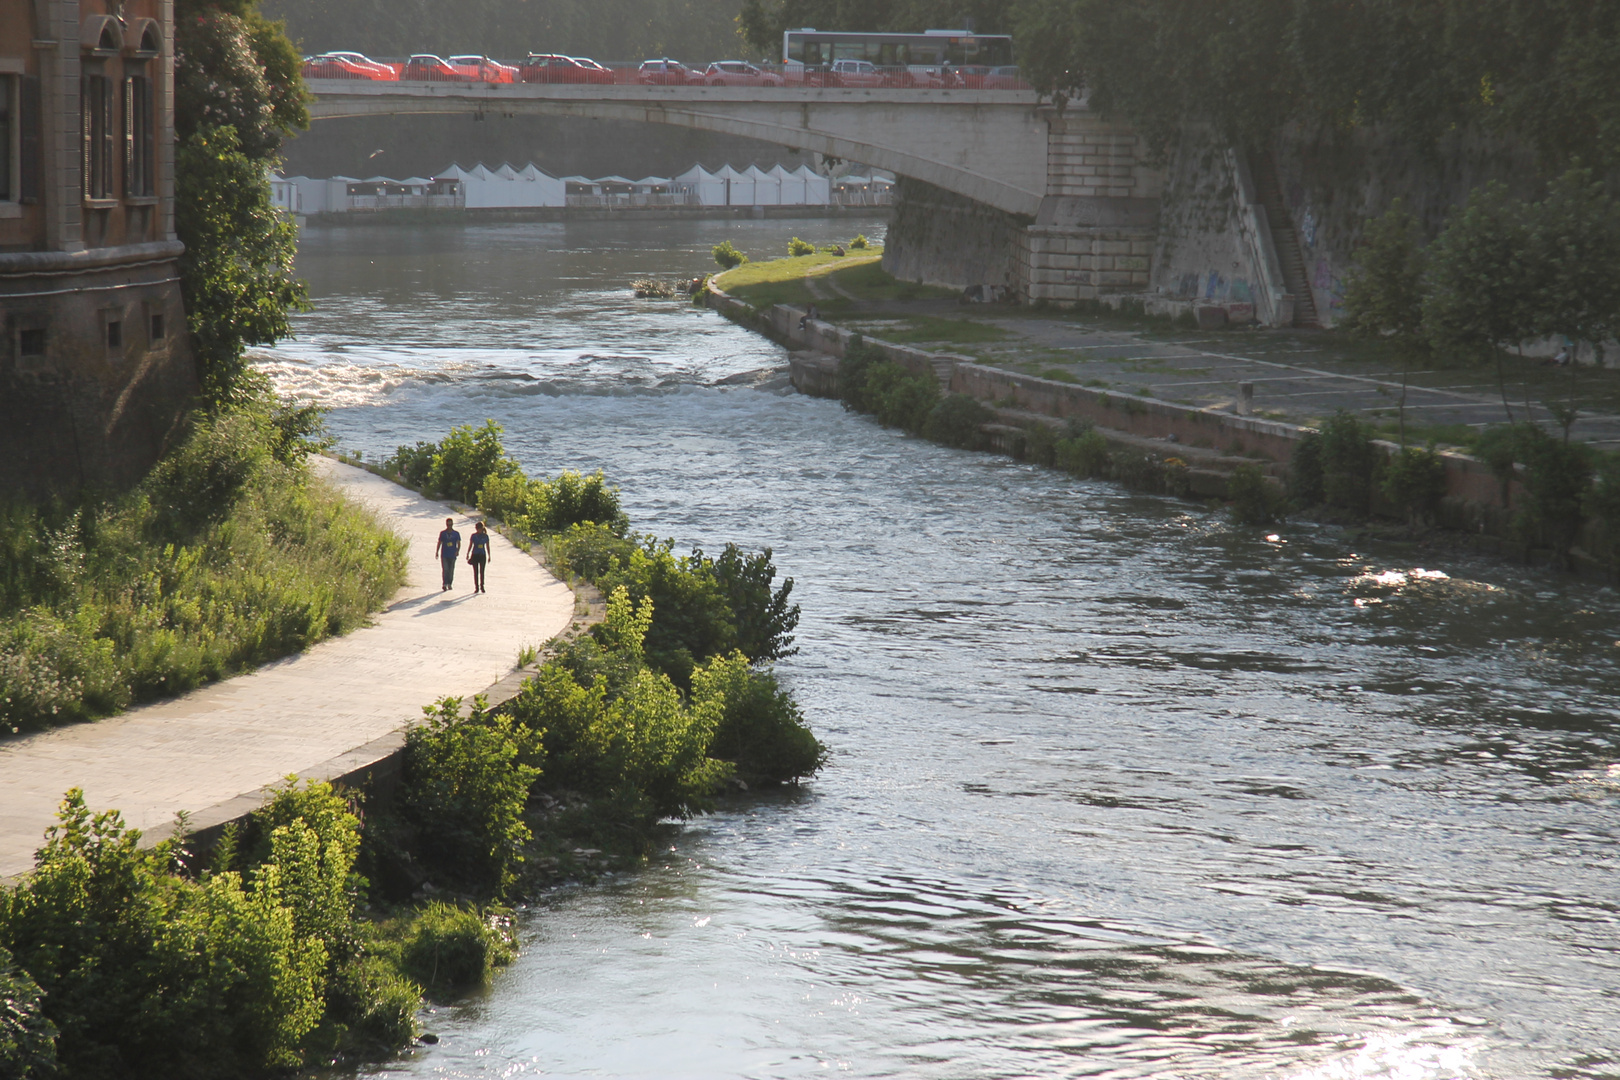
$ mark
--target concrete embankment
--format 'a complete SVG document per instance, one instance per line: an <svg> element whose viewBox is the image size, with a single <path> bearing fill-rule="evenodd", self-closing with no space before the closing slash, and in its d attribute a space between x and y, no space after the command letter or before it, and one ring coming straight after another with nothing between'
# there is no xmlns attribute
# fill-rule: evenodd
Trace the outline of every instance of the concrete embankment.
<svg viewBox="0 0 1620 1080"><path fill-rule="evenodd" d="M1226 497L1228 477L1242 464L1257 465L1279 487L1286 484L1288 464L1299 441L1310 428L1213 408L1198 408L1107 389L1097 389L975 363L967 358L866 338L866 344L908 370L938 377L943 391L970 396L992 407L997 420L984 429L991 447L1014 456L1024 456L1026 430L1037 423L1059 428L1071 421L1089 422L1114 447L1163 462L1174 458L1186 464L1189 493L1203 497ZM715 310L788 346L794 386L805 394L838 397L838 362L857 333L819 319L801 324L802 310L783 305L758 310L721 290L711 288L707 302ZM1442 451L1446 485L1442 524L1475 535L1506 535L1508 517L1499 481L1484 463L1467 455ZM1398 508L1380 504L1375 493L1374 510L1398 517ZM1389 455L1399 451L1397 444L1379 440L1374 444ZM1514 483L1508 497L1517 498L1519 485Z"/></svg>

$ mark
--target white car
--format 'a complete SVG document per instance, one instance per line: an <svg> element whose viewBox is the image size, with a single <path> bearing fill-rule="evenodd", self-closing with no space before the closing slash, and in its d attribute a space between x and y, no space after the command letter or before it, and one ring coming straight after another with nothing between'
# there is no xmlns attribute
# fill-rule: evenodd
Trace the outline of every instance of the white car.
<svg viewBox="0 0 1620 1080"><path fill-rule="evenodd" d="M886 74L878 69L873 63L863 60L846 59L835 61L830 69L828 82L832 85L850 87L873 86L884 86L887 81Z"/></svg>
<svg viewBox="0 0 1620 1080"><path fill-rule="evenodd" d="M741 61L719 61L711 64L703 74L704 84L711 86L758 86L779 87L785 84L781 76L763 70L752 64Z"/></svg>

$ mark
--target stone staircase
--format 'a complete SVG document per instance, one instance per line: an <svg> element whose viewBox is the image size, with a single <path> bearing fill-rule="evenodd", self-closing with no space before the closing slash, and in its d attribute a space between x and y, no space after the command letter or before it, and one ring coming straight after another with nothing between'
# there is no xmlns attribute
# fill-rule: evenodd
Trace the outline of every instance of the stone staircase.
<svg viewBox="0 0 1620 1080"><path fill-rule="evenodd" d="M1294 327L1317 328L1321 325L1310 283L1309 271L1298 234L1282 195L1276 164L1268 153L1251 153L1250 164L1256 195L1264 208L1287 289L1294 299Z"/></svg>

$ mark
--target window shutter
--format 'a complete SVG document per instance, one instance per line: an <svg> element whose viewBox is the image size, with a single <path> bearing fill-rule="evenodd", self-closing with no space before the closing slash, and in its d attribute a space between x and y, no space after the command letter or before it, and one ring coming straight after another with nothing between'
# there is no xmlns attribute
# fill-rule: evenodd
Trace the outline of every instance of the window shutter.
<svg viewBox="0 0 1620 1080"><path fill-rule="evenodd" d="M156 180L155 111L155 98L152 79L143 77L140 81L141 100L142 178L142 195L152 196L157 194Z"/></svg>
<svg viewBox="0 0 1620 1080"><path fill-rule="evenodd" d="M139 195L145 193L141 190L137 152L135 119L136 115L136 81L132 76L123 79L122 93L123 119L123 190L126 195Z"/></svg>
<svg viewBox="0 0 1620 1080"><path fill-rule="evenodd" d="M82 154L82 199L93 198L93 150L94 146L93 119L93 79L88 76L81 76L81 132Z"/></svg>
<svg viewBox="0 0 1620 1080"><path fill-rule="evenodd" d="M20 81L20 202L31 204L40 201L42 164L42 127L40 78L26 75Z"/></svg>
<svg viewBox="0 0 1620 1080"><path fill-rule="evenodd" d="M101 99L101 155L100 196L104 198L116 197L113 179L115 157L115 142L114 85L112 79L104 76L100 79Z"/></svg>

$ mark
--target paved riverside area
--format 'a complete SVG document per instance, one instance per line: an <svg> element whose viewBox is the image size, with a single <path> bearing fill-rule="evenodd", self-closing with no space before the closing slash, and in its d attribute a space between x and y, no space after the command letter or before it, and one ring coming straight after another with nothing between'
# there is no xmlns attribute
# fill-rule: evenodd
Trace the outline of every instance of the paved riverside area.
<svg viewBox="0 0 1620 1080"><path fill-rule="evenodd" d="M1404 372L1387 350L1352 341L1340 332L1228 330L1205 332L1176 328L1158 320L1007 309L989 305L963 305L953 300L872 302L841 288L835 274L809 283L828 320L875 338L900 342L1023 373L1154 398L1216 412L1234 412L1244 383L1253 386L1253 412L1261 417L1298 424L1314 424L1342 409L1358 414L1388 438L1395 435ZM1506 395L1515 421L1529 416L1551 431L1559 426L1549 406L1576 400L1582 405L1571 435L1606 449L1620 448L1620 370L1557 367L1540 360L1510 358L1505 366ZM1468 433L1507 420L1494 366L1428 360L1406 373L1406 428L1411 441L1466 445Z"/></svg>
<svg viewBox="0 0 1620 1080"><path fill-rule="evenodd" d="M66 789L81 786L92 810L119 809L129 824L144 830L168 826L180 809L199 816L292 774L331 775L330 763L421 718L421 707L445 695L472 696L512 673L521 647L541 645L567 628L575 608L575 594L502 537L493 534L487 593L474 596L464 548L453 592L441 592L434 542L450 509L364 471L318 457L313 468L351 497L373 508L410 543L408 582L371 625L292 657L170 701L147 705L97 723L76 725L0 743L0 878L26 873ZM455 513L465 543L471 524Z"/></svg>

